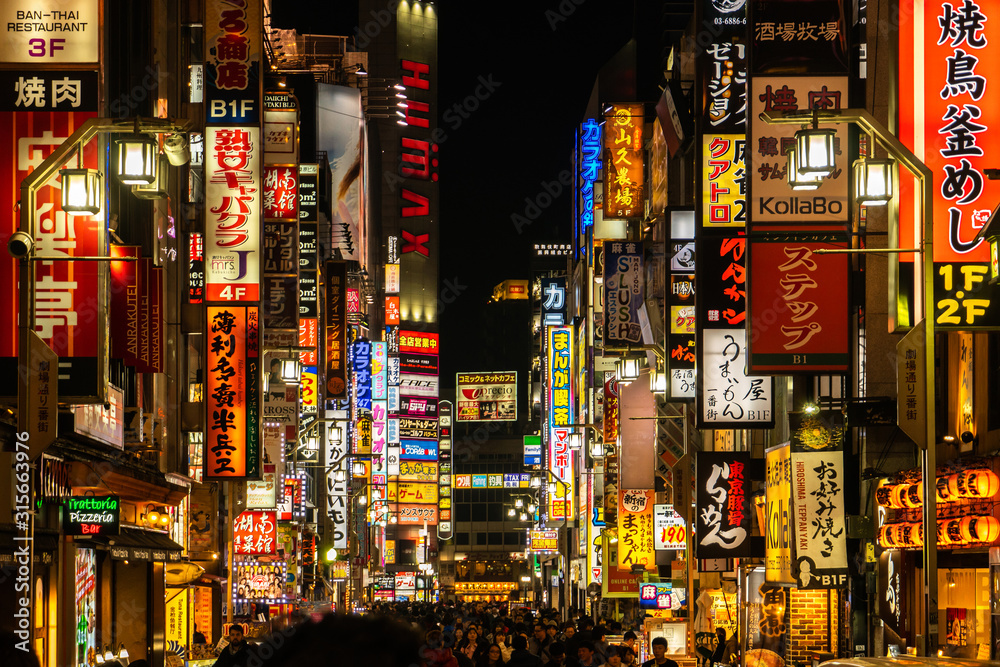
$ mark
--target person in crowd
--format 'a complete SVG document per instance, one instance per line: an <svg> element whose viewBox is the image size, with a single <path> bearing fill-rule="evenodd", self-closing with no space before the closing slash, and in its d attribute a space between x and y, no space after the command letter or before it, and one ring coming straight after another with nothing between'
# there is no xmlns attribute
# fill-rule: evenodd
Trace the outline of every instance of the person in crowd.
<svg viewBox="0 0 1000 667"><path fill-rule="evenodd" d="M565 646L576 633L576 624L571 620L564 623L561 631L557 637L558 641L562 642Z"/></svg>
<svg viewBox="0 0 1000 667"><path fill-rule="evenodd" d="M676 662L666 657L668 646L666 638L661 636L653 638L651 643L651 647L654 657L646 662L642 663L642 667L679 667Z"/></svg>
<svg viewBox="0 0 1000 667"><path fill-rule="evenodd" d="M480 641L478 629L475 624L471 624L464 639L456 645L457 650L466 656L474 665L478 663L481 656L487 649L487 645L484 641Z"/></svg>
<svg viewBox="0 0 1000 667"><path fill-rule="evenodd" d="M548 648L551 643L551 639L549 638L543 622L538 621L534 624L533 631L533 636L529 642L528 649L531 653L539 658L543 664L547 662L551 659Z"/></svg>
<svg viewBox="0 0 1000 667"><path fill-rule="evenodd" d="M425 641L410 627L380 614L362 615L326 614L319 622L305 622L276 634L260 645L260 654L263 659L251 661L250 667L328 667L332 664L371 667L413 667L420 664L429 667L457 667L457 663L437 630L427 634Z"/></svg>
<svg viewBox="0 0 1000 667"><path fill-rule="evenodd" d="M634 649L630 648L626 645L622 645L621 648L623 652L622 659L622 667L638 667L637 660L638 660L637 655L638 648Z"/></svg>
<svg viewBox="0 0 1000 667"><path fill-rule="evenodd" d="M213 667L248 667L248 660L257 657L257 650L255 645L248 642L244 635L242 625L238 623L231 623L229 631L229 644L222 650Z"/></svg>
<svg viewBox="0 0 1000 667"><path fill-rule="evenodd" d="M502 649L498 644L493 643L488 646L487 650L483 653L477 663L477 667L503 667L506 661L502 658Z"/></svg>
<svg viewBox="0 0 1000 667"><path fill-rule="evenodd" d="M608 647L607 658L601 667L621 667L622 661L622 654L625 647L613 646Z"/></svg>
<svg viewBox="0 0 1000 667"><path fill-rule="evenodd" d="M601 663L595 659L595 645L590 639L584 639L579 642L577 651L577 655L579 663L579 667L598 667Z"/></svg>
<svg viewBox="0 0 1000 667"><path fill-rule="evenodd" d="M595 659L599 661L598 664L603 664L607 662L610 647L604 639L606 635L606 627L603 625L598 625L591 631L591 640L594 646Z"/></svg>
<svg viewBox="0 0 1000 667"><path fill-rule="evenodd" d="M548 648L550 659L547 663L544 664L544 667L568 667L565 651L564 643L557 641L550 643Z"/></svg>
<svg viewBox="0 0 1000 667"><path fill-rule="evenodd" d="M630 649L634 652L636 649L635 645L637 640L637 634L633 631L630 630L624 633L622 645Z"/></svg>
<svg viewBox="0 0 1000 667"><path fill-rule="evenodd" d="M512 643L513 650L510 658L507 663L507 667L542 667L542 662L537 656L529 652L527 647L528 643L527 637L523 634L519 634L513 638Z"/></svg>

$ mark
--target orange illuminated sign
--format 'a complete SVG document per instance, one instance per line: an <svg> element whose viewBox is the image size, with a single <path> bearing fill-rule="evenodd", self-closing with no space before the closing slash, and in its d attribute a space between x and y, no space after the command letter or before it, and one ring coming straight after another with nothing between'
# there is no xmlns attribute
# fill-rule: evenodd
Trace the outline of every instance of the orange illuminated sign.
<svg viewBox="0 0 1000 667"><path fill-rule="evenodd" d="M605 155L604 160L604 217L611 219L638 217L643 213L644 189L644 155L642 147L642 134L644 111L642 104L614 105L605 113L604 138Z"/></svg>
<svg viewBox="0 0 1000 667"><path fill-rule="evenodd" d="M258 392L260 371L259 356L259 311L257 307L233 306L207 307L206 376L205 399L206 408L205 479L232 479L257 475L259 464L259 443L258 439L260 406Z"/></svg>
<svg viewBox="0 0 1000 667"><path fill-rule="evenodd" d="M398 296L385 296L385 325L398 325L400 322L400 300Z"/></svg>

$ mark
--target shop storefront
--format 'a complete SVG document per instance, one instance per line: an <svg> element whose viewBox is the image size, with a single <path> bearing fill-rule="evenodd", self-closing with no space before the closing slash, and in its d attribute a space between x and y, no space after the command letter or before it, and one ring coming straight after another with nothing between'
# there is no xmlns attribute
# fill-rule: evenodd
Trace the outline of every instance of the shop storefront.
<svg viewBox="0 0 1000 667"><path fill-rule="evenodd" d="M941 464L936 469L938 632L932 643L942 656L987 659L996 659L1000 609L996 583L1000 580L994 570L1000 569L1000 553L994 546L1000 542L1000 516L995 501L1000 488L1000 458L975 457ZM901 472L881 482L874 493L878 509L878 615L883 622L880 653L894 647L902 652L917 644L923 632L924 600L920 585L923 580L922 548L924 543L921 470L914 469Z"/></svg>

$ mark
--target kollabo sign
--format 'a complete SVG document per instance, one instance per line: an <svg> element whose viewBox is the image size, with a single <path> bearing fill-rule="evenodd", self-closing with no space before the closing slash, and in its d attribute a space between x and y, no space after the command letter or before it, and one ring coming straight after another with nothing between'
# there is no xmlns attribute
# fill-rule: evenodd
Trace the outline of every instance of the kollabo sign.
<svg viewBox="0 0 1000 667"><path fill-rule="evenodd" d="M63 526L65 535L118 535L120 531L119 517L120 509L120 500L118 496L72 496L65 500L63 519Z"/></svg>

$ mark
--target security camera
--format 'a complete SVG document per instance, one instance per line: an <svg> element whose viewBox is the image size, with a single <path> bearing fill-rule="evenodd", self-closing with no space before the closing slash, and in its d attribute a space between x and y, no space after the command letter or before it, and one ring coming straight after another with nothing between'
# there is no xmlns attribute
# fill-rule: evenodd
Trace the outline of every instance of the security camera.
<svg viewBox="0 0 1000 667"><path fill-rule="evenodd" d="M16 259L23 259L29 256L33 247L34 242L32 237L28 234L21 231L17 231L12 234L8 241L8 251L11 256Z"/></svg>
<svg viewBox="0 0 1000 667"><path fill-rule="evenodd" d="M169 163L174 166L180 166L189 162L191 157L189 147L187 135L183 133L175 133L166 137L164 141L164 152Z"/></svg>

